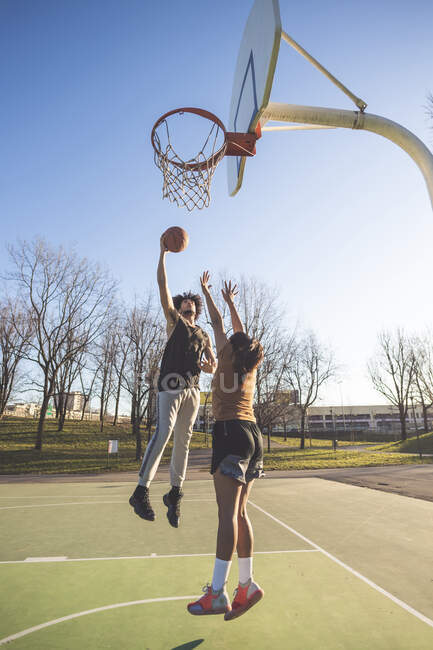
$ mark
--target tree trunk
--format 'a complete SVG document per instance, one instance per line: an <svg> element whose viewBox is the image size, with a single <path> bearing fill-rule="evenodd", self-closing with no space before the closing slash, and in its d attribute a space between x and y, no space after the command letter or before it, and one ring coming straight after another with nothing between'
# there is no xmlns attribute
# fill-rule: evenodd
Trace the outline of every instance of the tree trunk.
<svg viewBox="0 0 433 650"><path fill-rule="evenodd" d="M134 415L133 428L133 433L135 437L136 443L136 460L140 460L142 455L142 443L140 427L140 419L138 415L137 408L137 403L136 406Z"/></svg>
<svg viewBox="0 0 433 650"><path fill-rule="evenodd" d="M104 384L101 391L100 400L100 411L99 415L100 423L100 430L101 434L103 432L104 424L104 411L105 391L105 382Z"/></svg>
<svg viewBox="0 0 433 650"><path fill-rule="evenodd" d="M406 411L405 411L401 409L399 411L399 416L401 428L401 440L403 441L407 439L406 424Z"/></svg>
<svg viewBox="0 0 433 650"><path fill-rule="evenodd" d="M42 450L42 445L44 429L44 424L49 402L49 395L44 395L43 400L41 406L40 414L38 424L36 440L35 447L36 450Z"/></svg>
<svg viewBox="0 0 433 650"><path fill-rule="evenodd" d="M84 418L86 407L90 399L90 393L88 396L84 395L83 406L81 414L80 422L84 420Z"/></svg>
<svg viewBox="0 0 433 650"><path fill-rule="evenodd" d="M424 429L424 433L427 433L428 431L428 423L427 408L424 402L422 406L423 413Z"/></svg>
<svg viewBox="0 0 433 650"><path fill-rule="evenodd" d="M58 432L59 432L63 431L65 420L65 411L61 410L63 411L60 413L58 424Z"/></svg>
<svg viewBox="0 0 433 650"><path fill-rule="evenodd" d="M115 402L115 408L114 417L112 425L114 426L117 424L118 416L119 404L120 400L120 396L121 384L119 379Z"/></svg>
<svg viewBox="0 0 433 650"><path fill-rule="evenodd" d="M271 448L271 433L270 435L271 428L269 425L267 428L268 447L268 452L270 452Z"/></svg>
<svg viewBox="0 0 433 650"><path fill-rule="evenodd" d="M301 409L301 417L300 438L300 449L305 449L305 411Z"/></svg>
<svg viewBox="0 0 433 650"><path fill-rule="evenodd" d="M121 381L123 376L124 368L126 361L126 355L124 355L124 356L119 373L119 377L116 396L115 405L115 411L113 423L113 426L117 424L119 406L121 389Z"/></svg>
<svg viewBox="0 0 433 650"><path fill-rule="evenodd" d="M58 432L64 431L63 430L66 417L67 405L67 397L63 392L62 394L62 401L59 405L58 424Z"/></svg>

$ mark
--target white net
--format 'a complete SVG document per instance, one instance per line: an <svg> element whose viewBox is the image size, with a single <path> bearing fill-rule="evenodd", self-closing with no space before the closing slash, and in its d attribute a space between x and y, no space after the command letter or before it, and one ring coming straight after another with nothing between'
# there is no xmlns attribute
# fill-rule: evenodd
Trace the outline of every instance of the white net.
<svg viewBox="0 0 433 650"><path fill-rule="evenodd" d="M160 169L163 175L163 198L167 198L181 207L186 207L189 212L195 208L201 209L210 205L210 187L213 175L216 167L225 154L226 147L225 138L222 146L218 146L218 142L225 133L216 122L212 122L209 133L197 156L185 161L178 155L171 142L168 122L167 118L161 121L153 131L152 139L155 150L154 158L156 166Z"/></svg>

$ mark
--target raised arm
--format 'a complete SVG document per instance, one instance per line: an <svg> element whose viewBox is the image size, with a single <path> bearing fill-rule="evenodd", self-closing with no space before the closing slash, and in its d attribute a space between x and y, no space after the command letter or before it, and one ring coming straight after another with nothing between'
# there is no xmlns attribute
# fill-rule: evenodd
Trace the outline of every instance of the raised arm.
<svg viewBox="0 0 433 650"><path fill-rule="evenodd" d="M208 271L204 271L200 279L202 289L206 302L215 338L215 344L218 353L227 343L227 338L222 317L210 293L211 286L209 283L210 276Z"/></svg>
<svg viewBox="0 0 433 650"><path fill-rule="evenodd" d="M226 281L222 290L223 297L229 308L234 333L239 332L243 332L244 328L234 303L234 299L238 292L236 283L232 285L231 281Z"/></svg>
<svg viewBox="0 0 433 650"><path fill-rule="evenodd" d="M217 362L212 348L212 344L209 335L206 333L207 342L203 352L203 358L200 363L201 370L209 374L213 374L215 371L217 366Z"/></svg>
<svg viewBox="0 0 433 650"><path fill-rule="evenodd" d="M157 279L160 295L160 300L167 322L168 329L172 327L176 324L178 316L177 310L175 309L170 291L168 287L165 263L165 256L168 250L163 241L163 237L161 237L160 246L161 247L159 261L157 269Z"/></svg>

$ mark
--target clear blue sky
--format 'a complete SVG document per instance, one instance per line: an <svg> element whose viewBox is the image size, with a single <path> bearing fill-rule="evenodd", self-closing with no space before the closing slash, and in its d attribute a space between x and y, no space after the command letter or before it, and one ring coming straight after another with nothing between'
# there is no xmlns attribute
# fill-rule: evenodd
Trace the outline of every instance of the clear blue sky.
<svg viewBox="0 0 433 650"><path fill-rule="evenodd" d="M210 209L189 213L161 199L161 173L155 168L149 136L154 121L164 112L184 104L206 108L227 121L234 68L243 28L252 3L248 0L198 0L154 2L142 0L0 0L1 151L0 208L3 242L41 235L54 244L76 244L79 252L107 264L121 281L126 300L154 283L160 233L170 225L183 225L191 235L188 251L168 260L169 281L173 292L196 286L201 269L253 276L279 287L288 311L288 323L311 327L334 348L339 362L344 365L342 396L345 403L380 403L367 378L365 363L374 350L378 330L401 325L411 332L433 324L432 279L433 215L422 175L409 157L389 141L373 134L343 130L266 134L258 144L258 156L248 162L243 188L234 199L227 196L225 161L216 172ZM429 0L308 1L302 4L280 0L283 28L368 104L367 111L390 118L408 128L432 148L433 132L425 111L427 93L433 92L433 3ZM282 42L272 97L274 101L352 109L352 103L286 44ZM341 403L336 384L323 393L323 403ZM1 269L7 264L4 246L0 251Z"/></svg>

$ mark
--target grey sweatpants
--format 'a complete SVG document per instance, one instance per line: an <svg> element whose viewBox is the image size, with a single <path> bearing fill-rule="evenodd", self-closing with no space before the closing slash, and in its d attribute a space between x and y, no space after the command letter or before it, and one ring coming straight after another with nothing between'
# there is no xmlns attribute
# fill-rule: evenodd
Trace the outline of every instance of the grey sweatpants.
<svg viewBox="0 0 433 650"><path fill-rule="evenodd" d="M189 445L192 434L193 425L197 416L200 403L200 389L196 388L187 388L177 392L162 391L157 394L157 406L156 429L147 447L139 473L139 484L148 487L153 479L158 468L165 447L173 431L173 446L170 469L170 475L171 485L181 487L185 479L189 449Z"/></svg>

